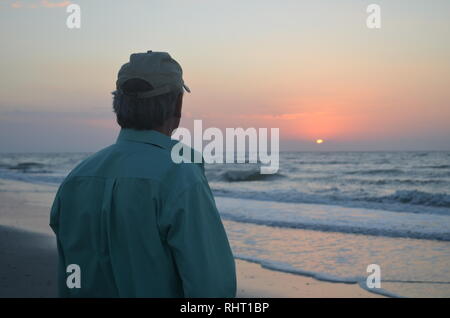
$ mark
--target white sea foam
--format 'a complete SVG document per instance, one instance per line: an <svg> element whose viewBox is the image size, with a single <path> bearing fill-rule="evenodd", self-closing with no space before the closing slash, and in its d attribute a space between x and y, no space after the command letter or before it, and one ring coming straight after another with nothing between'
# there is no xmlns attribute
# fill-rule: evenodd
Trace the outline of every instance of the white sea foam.
<svg viewBox="0 0 450 318"><path fill-rule="evenodd" d="M313 204L301 204L274 202L268 202L257 200L216 197L216 202L222 216L226 219L240 222L279 227L360 234L383 236L450 241L450 216L442 215L416 214L356 208L345 208L336 206Z"/></svg>
<svg viewBox="0 0 450 318"><path fill-rule="evenodd" d="M363 289L373 293L378 294L385 296L390 297L400 298L401 296L381 288L368 288L366 282L366 277L362 276L346 277L340 277L324 273L309 271L296 268L286 263L246 256L237 254L235 258L250 262L259 264L262 267L271 270L303 276L310 277L320 281L324 281L334 283L357 284Z"/></svg>

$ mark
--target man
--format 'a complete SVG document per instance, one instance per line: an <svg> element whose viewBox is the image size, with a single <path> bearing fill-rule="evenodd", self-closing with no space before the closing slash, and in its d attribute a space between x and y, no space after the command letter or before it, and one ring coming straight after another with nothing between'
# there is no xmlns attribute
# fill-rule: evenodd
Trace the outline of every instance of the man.
<svg viewBox="0 0 450 318"><path fill-rule="evenodd" d="M236 289L235 264L229 243L201 164L187 163L175 164L171 158L171 149L177 142L169 137L179 125L182 107L183 89L190 92L183 80L181 67L168 53L149 51L145 53L132 54L129 62L123 65L119 72L113 99L113 108L121 129L116 143L87 158L72 171L60 186L51 210L50 224L57 237L59 260L59 288L61 297L234 297ZM79 283L77 279L76 266L79 266Z"/></svg>

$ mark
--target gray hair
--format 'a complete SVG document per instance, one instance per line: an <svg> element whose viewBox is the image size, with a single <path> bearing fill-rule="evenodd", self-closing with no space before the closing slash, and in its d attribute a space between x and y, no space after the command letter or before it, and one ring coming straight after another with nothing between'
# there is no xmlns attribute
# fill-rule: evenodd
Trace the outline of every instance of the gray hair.
<svg viewBox="0 0 450 318"><path fill-rule="evenodd" d="M175 115L176 107L180 92L171 92L161 95L148 98L136 98L133 93L151 90L153 87L145 81L138 79L131 79L124 83L122 88L113 92L113 110L116 115L118 124L123 128L127 128L139 130L149 130L157 128L163 125L165 121L169 119Z"/></svg>

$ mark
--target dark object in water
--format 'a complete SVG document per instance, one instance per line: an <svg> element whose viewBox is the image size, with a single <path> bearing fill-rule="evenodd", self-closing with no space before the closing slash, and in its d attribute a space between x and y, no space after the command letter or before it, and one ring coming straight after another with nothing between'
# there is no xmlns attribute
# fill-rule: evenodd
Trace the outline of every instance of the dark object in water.
<svg viewBox="0 0 450 318"><path fill-rule="evenodd" d="M14 170L20 170L23 172L25 172L35 168L40 168L44 167L44 164L33 162L24 162L22 163L18 163L17 165L10 167L9 168L9 169Z"/></svg>

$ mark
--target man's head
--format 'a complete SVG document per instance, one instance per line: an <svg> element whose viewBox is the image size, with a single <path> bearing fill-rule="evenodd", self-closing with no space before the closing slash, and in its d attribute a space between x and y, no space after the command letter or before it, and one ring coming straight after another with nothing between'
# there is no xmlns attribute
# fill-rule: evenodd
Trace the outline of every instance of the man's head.
<svg viewBox="0 0 450 318"><path fill-rule="evenodd" d="M113 109L117 116L117 122L123 128L128 128L140 130L157 130L166 134L170 135L172 131L178 127L180 120L183 94L184 90L190 92L189 88L183 83L181 66L165 52L155 52L149 51L146 53L138 53L130 55L130 61L122 66L119 71L113 101Z"/></svg>

